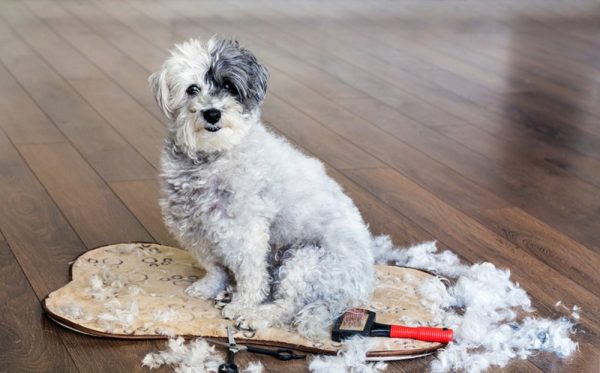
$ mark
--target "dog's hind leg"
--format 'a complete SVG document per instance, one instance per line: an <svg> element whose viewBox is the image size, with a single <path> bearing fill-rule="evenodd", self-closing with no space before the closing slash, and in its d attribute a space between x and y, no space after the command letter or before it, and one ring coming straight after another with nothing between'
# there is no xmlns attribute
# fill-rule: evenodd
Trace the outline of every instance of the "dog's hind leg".
<svg viewBox="0 0 600 373"><path fill-rule="evenodd" d="M290 252L282 265L274 274L274 286L273 301L241 310L236 320L240 328L259 329L291 323L302 336L314 341L322 341L329 338L331 325L336 318L349 308L362 304L371 294L374 285L373 262L343 251L333 251L314 245L307 245Z"/></svg>
<svg viewBox="0 0 600 373"><path fill-rule="evenodd" d="M320 254L316 249L302 247L294 249L294 254L288 255L282 266L272 274L274 279L273 294L273 301L241 310L236 320L239 327L256 330L274 326L291 325L298 311L304 306L307 301L307 297L310 292L310 286L307 282L306 274L311 272L313 267L318 265Z"/></svg>
<svg viewBox="0 0 600 373"><path fill-rule="evenodd" d="M284 264L280 269L278 274L279 280L275 295L276 303L285 308L284 314L293 324L299 333L310 340L319 341L328 339L330 335L330 328L334 320L347 309L361 304L370 296L374 286L372 262L345 252L335 251L316 246L305 246L294 253Z"/></svg>

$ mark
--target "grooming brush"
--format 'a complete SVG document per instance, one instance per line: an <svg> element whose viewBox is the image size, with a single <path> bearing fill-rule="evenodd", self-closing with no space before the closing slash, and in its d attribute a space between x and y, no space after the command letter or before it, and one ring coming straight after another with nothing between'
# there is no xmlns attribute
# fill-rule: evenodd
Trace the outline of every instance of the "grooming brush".
<svg viewBox="0 0 600 373"><path fill-rule="evenodd" d="M375 322L376 312L363 309L354 308L347 311L338 318L335 323L332 330L332 339L338 342L356 335L360 335L370 337L404 338L430 342L448 343L452 341L453 335L453 330L446 328L418 327L411 327L396 325L388 325Z"/></svg>

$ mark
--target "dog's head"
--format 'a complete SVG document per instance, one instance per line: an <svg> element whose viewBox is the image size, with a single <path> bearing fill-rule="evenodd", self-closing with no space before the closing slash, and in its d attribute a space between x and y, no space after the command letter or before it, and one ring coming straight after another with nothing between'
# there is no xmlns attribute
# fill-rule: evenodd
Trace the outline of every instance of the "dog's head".
<svg viewBox="0 0 600 373"><path fill-rule="evenodd" d="M258 107L266 93L268 73L251 52L239 46L238 42L230 40L218 40L213 38L206 42L201 42L193 39L175 46L170 55L159 71L151 75L149 80L157 102L161 110L169 120L176 142L190 152L212 152L226 150L240 143L251 127L258 112Z"/></svg>

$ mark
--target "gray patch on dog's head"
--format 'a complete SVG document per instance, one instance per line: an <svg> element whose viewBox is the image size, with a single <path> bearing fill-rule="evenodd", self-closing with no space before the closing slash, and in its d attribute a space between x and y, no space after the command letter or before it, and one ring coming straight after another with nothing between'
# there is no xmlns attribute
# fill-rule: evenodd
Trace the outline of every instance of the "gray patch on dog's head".
<svg viewBox="0 0 600 373"><path fill-rule="evenodd" d="M238 41L228 40L218 40L215 45L211 50L211 65L205 76L206 81L210 84L215 93L220 94L229 94L235 96L247 112L253 109L263 100L266 93L267 86L268 72L265 67L260 64L252 53L246 49L240 47ZM226 83L232 85L236 88L228 91L225 87Z"/></svg>

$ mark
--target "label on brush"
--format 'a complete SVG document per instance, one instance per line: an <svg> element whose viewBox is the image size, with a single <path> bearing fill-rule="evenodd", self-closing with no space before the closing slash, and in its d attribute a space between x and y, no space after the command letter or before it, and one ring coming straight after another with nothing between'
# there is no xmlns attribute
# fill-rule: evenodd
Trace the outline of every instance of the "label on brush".
<svg viewBox="0 0 600 373"><path fill-rule="evenodd" d="M365 329L369 314L366 310L360 309L349 309L344 315L344 317L340 326L340 330L361 331Z"/></svg>

